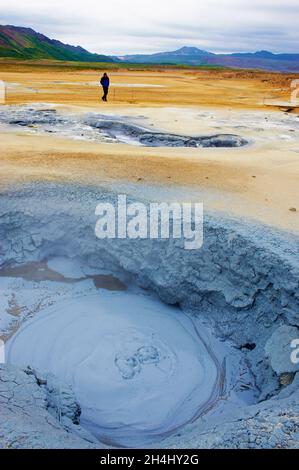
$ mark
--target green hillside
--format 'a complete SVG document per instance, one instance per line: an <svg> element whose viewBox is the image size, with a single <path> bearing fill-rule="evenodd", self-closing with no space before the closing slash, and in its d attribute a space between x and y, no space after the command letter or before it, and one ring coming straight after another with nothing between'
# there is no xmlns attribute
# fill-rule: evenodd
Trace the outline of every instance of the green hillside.
<svg viewBox="0 0 299 470"><path fill-rule="evenodd" d="M46 59L70 61L93 62L114 62L110 57L103 55L91 53L79 46L68 45L56 40L51 39L29 28L10 26L4 26L0 25L0 57L8 57L20 59Z"/></svg>

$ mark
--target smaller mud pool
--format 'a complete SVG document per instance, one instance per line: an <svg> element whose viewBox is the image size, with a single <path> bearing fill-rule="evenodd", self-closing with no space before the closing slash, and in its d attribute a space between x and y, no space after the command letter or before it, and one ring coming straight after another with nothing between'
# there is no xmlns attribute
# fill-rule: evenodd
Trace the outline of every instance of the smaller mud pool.
<svg viewBox="0 0 299 470"><path fill-rule="evenodd" d="M229 148L246 146L249 142L244 138L238 135L230 134L217 134L206 136L189 136L152 130L132 122L126 117L96 114L97 113L90 113L83 115L68 115L60 113L54 108L40 108L25 106L20 107L12 106L3 106L0 111L0 125L9 129L22 128L32 132L47 133L56 134L77 139L88 140L97 140L105 142L118 143L125 143L150 147L225 147Z"/></svg>

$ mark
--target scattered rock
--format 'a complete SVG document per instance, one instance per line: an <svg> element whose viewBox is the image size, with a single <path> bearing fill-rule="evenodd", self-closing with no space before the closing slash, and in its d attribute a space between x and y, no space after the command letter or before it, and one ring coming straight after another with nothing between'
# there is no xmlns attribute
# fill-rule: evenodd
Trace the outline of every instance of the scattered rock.
<svg viewBox="0 0 299 470"><path fill-rule="evenodd" d="M294 381L295 373L284 373L279 376L279 382L281 386L286 386L290 385Z"/></svg>

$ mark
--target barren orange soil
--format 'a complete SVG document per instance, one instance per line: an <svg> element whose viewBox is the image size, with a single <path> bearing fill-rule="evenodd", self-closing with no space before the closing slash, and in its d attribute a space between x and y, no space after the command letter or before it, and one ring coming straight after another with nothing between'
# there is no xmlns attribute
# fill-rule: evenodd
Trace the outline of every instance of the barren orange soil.
<svg viewBox="0 0 299 470"><path fill-rule="evenodd" d="M43 103L54 103L60 106L61 112L83 112L87 110L133 116L144 115L151 124L159 129L188 134L210 134L216 132L215 119L222 122L222 132L243 134L254 142L249 147L234 149L150 148L127 145L77 141L50 136L29 135L22 132L1 132L0 137L1 170L0 179L2 190L15 183L40 180L81 182L87 184L106 185L115 189L126 183L126 192L142 196L145 187L154 186L153 198L201 199L211 209L223 210L238 216L253 218L280 227L299 232L299 151L298 128L276 131L271 128L256 129L255 119L270 115L283 116L285 108L278 104L289 100L290 83L294 76L259 72L227 71L200 71L174 69L129 71L109 71L112 84L108 104L99 101L100 92L98 83L101 72L92 70L81 71L19 65L0 65L0 79L8 83L6 104ZM245 113L247 114L247 127L237 131L232 125L233 120L241 124ZM198 119L198 112L212 111L215 115L214 120ZM252 113L252 125L248 127L248 113ZM272 100L274 106L267 106L267 100Z"/></svg>
<svg viewBox="0 0 299 470"><path fill-rule="evenodd" d="M133 71L129 70L109 71L112 85L128 83L151 84L161 86L154 88L111 87L109 99L113 104L162 106L229 106L241 108L245 107L260 108L265 100L274 99L281 100L289 98L291 80L296 78L295 74L281 74L262 72L219 70L163 69L158 69ZM69 70L65 68L25 65L8 64L0 62L0 78L9 83L16 83L20 86L7 89L7 104L13 104L37 102L59 103L94 107L99 98L99 90L98 83L102 72L97 70Z"/></svg>

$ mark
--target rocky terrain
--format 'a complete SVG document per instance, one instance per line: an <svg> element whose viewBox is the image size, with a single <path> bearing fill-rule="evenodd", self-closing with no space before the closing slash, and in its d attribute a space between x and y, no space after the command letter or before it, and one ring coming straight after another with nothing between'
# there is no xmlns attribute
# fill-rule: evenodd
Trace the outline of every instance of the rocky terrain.
<svg viewBox="0 0 299 470"><path fill-rule="evenodd" d="M80 409L71 390L64 384L59 383L57 378L41 376L36 372L30 369L22 370L11 365L0 364L0 448L12 448L16 449L27 448L99 448L100 444L86 431L81 428L78 424L80 413Z"/></svg>

